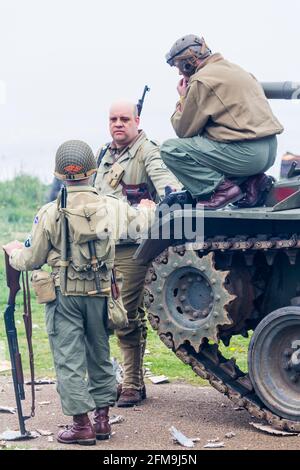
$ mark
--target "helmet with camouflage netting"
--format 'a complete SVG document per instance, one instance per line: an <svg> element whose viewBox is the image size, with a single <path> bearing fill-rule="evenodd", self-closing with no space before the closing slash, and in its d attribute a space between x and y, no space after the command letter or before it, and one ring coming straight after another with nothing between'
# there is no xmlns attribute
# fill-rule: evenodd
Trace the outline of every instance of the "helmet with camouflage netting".
<svg viewBox="0 0 300 470"><path fill-rule="evenodd" d="M89 177L97 172L97 164L92 149L84 142L77 140L72 140L66 142L59 147L56 154L55 165L55 171L54 173L57 178L63 180L81 180Z"/></svg>

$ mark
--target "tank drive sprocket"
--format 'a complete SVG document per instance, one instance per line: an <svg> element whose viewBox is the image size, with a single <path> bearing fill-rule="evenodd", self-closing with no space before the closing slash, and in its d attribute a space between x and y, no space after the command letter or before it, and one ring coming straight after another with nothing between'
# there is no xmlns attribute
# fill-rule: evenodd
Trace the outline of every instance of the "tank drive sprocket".
<svg viewBox="0 0 300 470"><path fill-rule="evenodd" d="M219 327L226 325L230 325L232 322L228 313L228 307L236 297L228 292L226 288L226 281L229 271L222 271L215 268L213 253L201 258L194 250L187 250L180 255L171 246L164 255L163 263L160 259L153 263L155 275L148 289L148 306L150 314L159 316L158 333L171 335L176 350L181 344L188 342L197 352L204 339L218 342L219 336Z"/></svg>

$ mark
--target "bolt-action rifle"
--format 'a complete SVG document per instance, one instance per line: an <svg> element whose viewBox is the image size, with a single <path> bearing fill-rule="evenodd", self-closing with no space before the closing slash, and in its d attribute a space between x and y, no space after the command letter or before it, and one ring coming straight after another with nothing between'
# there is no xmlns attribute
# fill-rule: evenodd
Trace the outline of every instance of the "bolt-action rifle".
<svg viewBox="0 0 300 470"><path fill-rule="evenodd" d="M9 293L8 302L5 310L4 317L5 326L10 356L13 382L19 423L20 432L7 432L6 440L30 439L32 436L26 429L24 421L34 416L35 409L34 376L34 371L33 354L31 338L32 334L32 320L31 315L28 273L25 273L26 283L25 285L24 276L22 273L24 305L24 317L25 328L29 351L31 378L32 403L31 410L31 416L24 416L23 413L21 401L25 399L24 380L21 357L19 350L16 326L15 325L15 301L17 294L20 289L20 272L15 270L10 264L8 255L5 251L5 258L7 285L9 289Z"/></svg>
<svg viewBox="0 0 300 470"><path fill-rule="evenodd" d="M140 117L143 107L144 101L146 94L146 93L150 91L150 88L146 85L145 85L141 99L138 100L137 106L138 112L138 116Z"/></svg>
<svg viewBox="0 0 300 470"><path fill-rule="evenodd" d="M60 273L60 287L62 294L65 294L67 286L67 269L69 264L68 255L68 222L64 211L62 210L61 213L61 250ZM66 209L67 203L67 188L64 186L62 186L60 196L60 205L61 209Z"/></svg>

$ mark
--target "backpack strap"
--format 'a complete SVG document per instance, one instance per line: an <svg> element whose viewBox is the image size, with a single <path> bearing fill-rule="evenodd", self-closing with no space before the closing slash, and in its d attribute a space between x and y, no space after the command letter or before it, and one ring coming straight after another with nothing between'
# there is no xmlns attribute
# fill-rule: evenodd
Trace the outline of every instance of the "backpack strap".
<svg viewBox="0 0 300 470"><path fill-rule="evenodd" d="M111 144L110 142L106 144L102 147L102 148L98 157L97 162L97 168L99 168L102 161L102 160L106 154Z"/></svg>
<svg viewBox="0 0 300 470"><path fill-rule="evenodd" d="M106 154L111 144L112 143L106 143L102 148L99 154L97 161L97 170L100 167L102 160ZM93 185L95 185L96 177L97 179L97 172L96 172L93 179Z"/></svg>

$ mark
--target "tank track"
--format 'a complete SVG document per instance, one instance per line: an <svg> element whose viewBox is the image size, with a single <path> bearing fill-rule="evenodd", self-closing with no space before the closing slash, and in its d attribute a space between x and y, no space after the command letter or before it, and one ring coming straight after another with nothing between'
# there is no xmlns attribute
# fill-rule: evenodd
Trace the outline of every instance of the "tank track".
<svg viewBox="0 0 300 470"><path fill-rule="evenodd" d="M164 344L175 353L178 358L185 364L189 365L198 376L206 380L217 390L228 397L237 407L246 409L254 418L267 421L271 425L278 429L291 432L300 432L300 422L284 419L271 412L261 401L255 392L248 374L239 369L234 358L226 359L222 354L217 344L210 344L207 339L202 342L198 352L182 337L182 342L176 350L173 340L172 334L167 331L163 332L157 312L151 312L151 305L154 301L155 292L151 292L151 284L155 279L155 270L150 267L146 282L146 302L149 311L148 316L151 325L154 330L160 330L159 337ZM233 238L217 237L205 240L202 244L189 245L189 249L193 249L201 256L207 255L211 252L222 252L230 256L237 252L244 253L248 263L258 251L264 251L268 265L272 264L278 250L283 251L288 257L291 264L295 264L300 245L300 235L294 235L289 236L283 235L277 238L257 235L256 237L237 236ZM155 264L168 264L168 249L155 260ZM186 245L170 247L176 253L184 254Z"/></svg>

